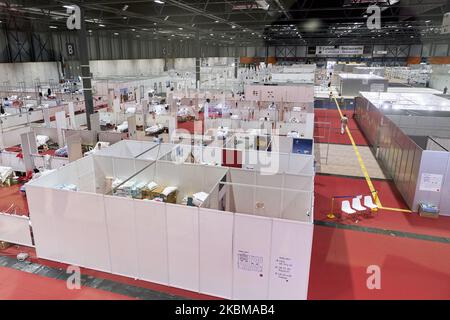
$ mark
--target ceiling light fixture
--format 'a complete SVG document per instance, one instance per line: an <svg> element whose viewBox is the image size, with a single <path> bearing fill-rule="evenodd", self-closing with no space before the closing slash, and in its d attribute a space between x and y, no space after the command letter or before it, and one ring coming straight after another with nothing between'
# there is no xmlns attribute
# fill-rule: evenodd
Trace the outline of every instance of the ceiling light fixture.
<svg viewBox="0 0 450 320"><path fill-rule="evenodd" d="M126 11L129 7L130 6L125 4L122 9L122 11Z"/></svg>
<svg viewBox="0 0 450 320"><path fill-rule="evenodd" d="M164 4L164 1L158 0L154 0L155 3L160 4Z"/></svg>
<svg viewBox="0 0 450 320"><path fill-rule="evenodd" d="M55 26L49 26L49 28L53 29L57 29L59 27Z"/></svg>

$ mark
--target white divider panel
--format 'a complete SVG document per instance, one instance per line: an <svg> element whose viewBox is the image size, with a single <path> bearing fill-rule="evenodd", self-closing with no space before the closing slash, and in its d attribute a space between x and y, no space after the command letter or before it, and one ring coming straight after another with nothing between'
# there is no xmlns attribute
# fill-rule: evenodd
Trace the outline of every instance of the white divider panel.
<svg viewBox="0 0 450 320"><path fill-rule="evenodd" d="M168 259L167 234L166 213L166 204L153 201L148 201L134 200L136 227L137 247L139 266L139 277L145 280L166 285L169 283Z"/></svg>
<svg viewBox="0 0 450 320"><path fill-rule="evenodd" d="M248 186L232 185L231 188L234 201L234 208L233 206L229 209L232 211L244 213L249 214L253 214L255 209L255 186Z"/></svg>
<svg viewBox="0 0 450 320"><path fill-rule="evenodd" d="M199 214L200 246L200 292L229 299L232 298L233 267L232 256L233 227L233 214L228 212L219 212L214 210L200 209Z"/></svg>
<svg viewBox="0 0 450 320"><path fill-rule="evenodd" d="M283 186L283 175L281 174L275 174L273 175L257 175L256 178L256 185L258 186L262 186L278 188L282 188Z"/></svg>
<svg viewBox="0 0 450 320"><path fill-rule="evenodd" d="M109 272L111 271L109 256L107 231L103 196L79 192L63 191L55 190L58 191L57 200L55 199L59 205L53 211L57 213L54 217L55 226L58 230L59 236L54 240L60 242L60 246L63 262L67 262L86 267Z"/></svg>
<svg viewBox="0 0 450 320"><path fill-rule="evenodd" d="M313 192L302 192L298 191L284 190L283 193L283 205L281 214L280 218L299 221L307 222L311 222L312 198Z"/></svg>
<svg viewBox="0 0 450 320"><path fill-rule="evenodd" d="M32 246L32 242L29 221L28 217L12 215L0 213L0 240L16 244L27 246Z"/></svg>
<svg viewBox="0 0 450 320"><path fill-rule="evenodd" d="M27 195L30 208L31 218L38 257L73 264L98 270L110 272L108 241L103 200L103 196L99 195L51 189L44 189L27 186Z"/></svg>
<svg viewBox="0 0 450 320"><path fill-rule="evenodd" d="M289 154L289 167L288 172L294 174L312 174L313 172L313 158L309 156L304 155L294 154L290 153L292 154Z"/></svg>
<svg viewBox="0 0 450 320"><path fill-rule="evenodd" d="M59 240L56 239L57 235L56 234L57 230L54 226L54 221L53 217L55 208L59 204L54 202L57 198L54 194L56 190L28 185L26 187L27 199L30 212L30 218L32 223L33 233L36 249L36 253L38 257L50 260L61 261L62 259L59 248Z"/></svg>
<svg viewBox="0 0 450 320"><path fill-rule="evenodd" d="M269 295L268 299L278 299L307 300L310 264L313 233L313 225L289 221L285 221L274 219L272 228L271 265L269 287Z"/></svg>
<svg viewBox="0 0 450 320"><path fill-rule="evenodd" d="M137 172L135 165L135 161L133 159L117 158L113 158L114 177L124 180L127 179Z"/></svg>
<svg viewBox="0 0 450 320"><path fill-rule="evenodd" d="M256 181L256 175L254 171L247 170L233 169L229 169L231 181L232 183L245 184L250 185L254 185Z"/></svg>
<svg viewBox="0 0 450 320"><path fill-rule="evenodd" d="M17 157L18 153L14 152L2 151L0 154L0 163L2 166L11 167L14 171L18 171L25 172L25 165L24 160Z"/></svg>
<svg viewBox="0 0 450 320"><path fill-rule="evenodd" d="M298 175L286 174L284 180L284 188L298 190L312 191L314 183L313 176L304 175Z"/></svg>
<svg viewBox="0 0 450 320"><path fill-rule="evenodd" d="M260 215L258 216L272 217L276 218L279 217L280 208L282 203L282 189L270 189L266 188L254 187L255 191L255 214ZM262 207L260 208L257 207L256 204L262 204Z"/></svg>
<svg viewBox="0 0 450 320"><path fill-rule="evenodd" d="M0 148L4 148L12 146L18 145L21 143L20 136L21 134L30 132L31 130L29 126L25 126L27 127L21 127L16 129L12 129L7 131L0 132Z"/></svg>
<svg viewBox="0 0 450 320"><path fill-rule="evenodd" d="M233 256L233 299L243 299L247 300L254 299L268 299L269 274L270 268L270 256L271 236L272 220L267 218L235 214L234 227Z"/></svg>
<svg viewBox="0 0 450 320"><path fill-rule="evenodd" d="M169 285L192 291L199 291L199 237L198 214L198 208L194 207L185 207L167 204L166 203L167 221L168 247L169 275Z"/></svg>
<svg viewBox="0 0 450 320"><path fill-rule="evenodd" d="M138 254L135 227L135 216L133 203L132 199L117 197L105 196L104 199L109 241L109 249L111 265L111 269L113 273L136 278L138 277ZM146 251L140 254L147 255Z"/></svg>

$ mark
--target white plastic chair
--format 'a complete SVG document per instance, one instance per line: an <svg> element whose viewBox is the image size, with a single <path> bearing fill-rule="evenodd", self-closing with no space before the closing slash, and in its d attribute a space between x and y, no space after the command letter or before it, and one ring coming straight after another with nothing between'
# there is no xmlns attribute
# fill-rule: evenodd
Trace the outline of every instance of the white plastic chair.
<svg viewBox="0 0 450 320"><path fill-rule="evenodd" d="M371 196L365 196L364 199L364 206L372 210L378 208L378 206L373 203L373 200Z"/></svg>
<svg viewBox="0 0 450 320"><path fill-rule="evenodd" d="M361 201L359 197L356 197L352 199L352 208L356 210L357 211L366 211L367 209L366 207L362 206Z"/></svg>
<svg viewBox="0 0 450 320"><path fill-rule="evenodd" d="M347 200L343 201L342 200L341 207L341 211L342 211L350 215L356 213L356 211L352 209L351 205L350 207L350 202Z"/></svg>

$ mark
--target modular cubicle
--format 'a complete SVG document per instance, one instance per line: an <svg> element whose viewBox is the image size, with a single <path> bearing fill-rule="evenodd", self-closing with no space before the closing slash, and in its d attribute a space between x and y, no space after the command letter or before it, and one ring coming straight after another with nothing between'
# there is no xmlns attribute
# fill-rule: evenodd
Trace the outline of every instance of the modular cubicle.
<svg viewBox="0 0 450 320"><path fill-rule="evenodd" d="M256 171L222 167L196 165L163 161L132 159L94 155L74 162L28 184L26 188L30 210L31 223L38 257L85 267L230 299L306 299L307 295L313 226L313 175L282 174L262 175ZM178 187L177 204L150 201L112 195L106 182L111 178L148 182L152 181ZM200 191L208 193L208 198L198 207L185 206L182 202L185 196ZM60 187L72 185L71 190Z"/></svg>
<svg viewBox="0 0 450 320"><path fill-rule="evenodd" d="M445 147L429 143L430 137L434 140L449 138L450 122L450 101L446 99L430 94L410 93L375 93L363 92L360 97L356 97L356 121L365 135L376 156L390 175L404 199L410 209L417 211L420 203L430 203L439 207L441 214L446 215L450 214L450 164L450 154Z"/></svg>

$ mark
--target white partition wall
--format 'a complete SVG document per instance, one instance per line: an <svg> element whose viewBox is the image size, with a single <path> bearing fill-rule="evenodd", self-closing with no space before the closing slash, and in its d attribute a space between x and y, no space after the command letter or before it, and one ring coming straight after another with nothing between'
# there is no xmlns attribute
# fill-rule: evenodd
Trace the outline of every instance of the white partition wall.
<svg viewBox="0 0 450 320"><path fill-rule="evenodd" d="M199 213L200 253L200 274L199 291L210 295L223 297L229 299L233 297L232 289L233 269L232 271L233 227L234 215L229 212L219 212L215 210L204 209L200 209Z"/></svg>
<svg viewBox="0 0 450 320"><path fill-rule="evenodd" d="M33 246L32 242L30 230L29 218L24 216L13 215L2 213L0 213L0 241L4 241L16 244L27 246Z"/></svg>
<svg viewBox="0 0 450 320"><path fill-rule="evenodd" d="M102 196L80 192L51 189L33 186L27 186L27 194L29 198L30 217L32 222L37 255L42 258L54 260L102 271L111 272L104 204Z"/></svg>
<svg viewBox="0 0 450 320"><path fill-rule="evenodd" d="M72 163L27 184L27 193L30 211L30 216L38 257L139 279L229 299L306 299L312 238L312 208L313 186L312 175L279 174L272 176L263 176L254 171L153 161L109 157L93 155ZM203 191L211 194L206 207L195 207L107 195L99 188L106 177L129 179L144 182L155 181L162 185L173 185L179 188L178 201L188 193ZM232 212L217 210L223 196L234 206ZM71 191L58 188L67 184L77 185L79 191Z"/></svg>
<svg viewBox="0 0 450 320"><path fill-rule="evenodd" d="M166 209L167 220L168 256L169 285L192 291L199 291L199 236L198 213L198 208L178 206L167 204Z"/></svg>
<svg viewBox="0 0 450 320"><path fill-rule="evenodd" d="M272 229L271 258L271 266L269 282L269 292L268 299L295 300L306 299L308 291L309 271L313 234L313 226L311 225L283 220L273 220ZM292 247L296 247L295 251Z"/></svg>
<svg viewBox="0 0 450 320"><path fill-rule="evenodd" d="M260 300L267 299L269 288L270 257L271 237L271 220L263 217L254 217L236 214L235 216L234 227L233 256L234 260L233 267L233 298L236 299Z"/></svg>
<svg viewBox="0 0 450 320"><path fill-rule="evenodd" d="M135 278L139 276L138 263L138 258L139 254L137 246L137 236L135 230L135 219L134 202L132 199L108 196L104 197L106 221L108 232L111 267L113 273Z"/></svg>
<svg viewBox="0 0 450 320"><path fill-rule="evenodd" d="M139 253L147 253L138 255L139 274L142 279L160 284L169 284L168 255L168 243L166 213L166 204L149 201L134 201L136 227L137 247Z"/></svg>

